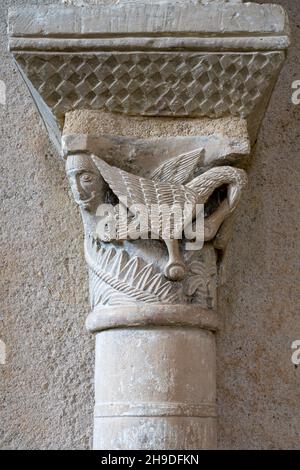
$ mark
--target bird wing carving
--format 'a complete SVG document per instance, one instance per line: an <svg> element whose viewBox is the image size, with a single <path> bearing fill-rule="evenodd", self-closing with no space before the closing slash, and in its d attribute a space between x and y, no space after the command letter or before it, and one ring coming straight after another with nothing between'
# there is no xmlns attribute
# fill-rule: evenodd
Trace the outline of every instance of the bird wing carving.
<svg viewBox="0 0 300 470"><path fill-rule="evenodd" d="M129 209L134 204L144 204L149 210L153 204L158 206L167 205L171 207L176 204L183 208L185 203L196 204L196 193L191 189L187 188L183 186L169 183L161 183L132 174L113 166L111 166L97 157L91 156L94 162L104 179L116 196L120 199L125 197L127 198L126 205Z"/></svg>
<svg viewBox="0 0 300 470"><path fill-rule="evenodd" d="M195 176L196 170L200 167L203 160L204 155L205 151L203 148L197 149L192 151L184 154L182 154L165 162L161 165L152 173L151 178L153 181L172 182L176 184L184 184Z"/></svg>
<svg viewBox="0 0 300 470"><path fill-rule="evenodd" d="M190 204L194 209L197 199L197 195L193 190L181 185L176 185L169 183L162 183L134 175L118 168L110 165L97 157L92 156L93 161L99 170L103 178L117 197L129 210L134 215L139 216L139 208L134 206L138 204L146 207L151 220L151 230L158 234L162 238L167 238L166 233L170 234L170 238L174 238L175 234L182 232L182 214L180 215L181 219L170 217L174 205L183 211L185 204ZM170 221L170 228L165 223L168 217Z"/></svg>
<svg viewBox="0 0 300 470"><path fill-rule="evenodd" d="M142 186L140 181L140 177L126 172L116 167L110 165L98 157L92 156L93 161L99 170L103 178L109 186L115 195L119 198L127 198L126 205L128 208L134 204L145 204L145 197L143 193ZM147 199L151 198L150 193ZM154 194L152 194L152 198L154 198Z"/></svg>

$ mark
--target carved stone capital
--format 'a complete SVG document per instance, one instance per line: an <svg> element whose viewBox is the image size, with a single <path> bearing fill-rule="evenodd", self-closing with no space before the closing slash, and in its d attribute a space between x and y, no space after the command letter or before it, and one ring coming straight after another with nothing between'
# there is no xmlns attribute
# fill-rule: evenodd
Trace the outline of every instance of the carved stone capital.
<svg viewBox="0 0 300 470"><path fill-rule="evenodd" d="M261 5L239 1L153 2L144 0L105 5L28 7L11 11L9 20L10 50L37 106L51 138L65 161L67 174L75 201L79 205L85 232L85 255L89 271L91 312L87 319L87 330L97 333L96 358L96 397L94 447L98 449L154 448L171 449L212 448L216 445L215 375L215 334L220 324L217 308L217 291L221 281L220 270L233 225L233 217L247 182L246 170L254 140L284 60L289 41L288 20L280 5ZM174 219L175 208L182 215Z"/></svg>
<svg viewBox="0 0 300 470"><path fill-rule="evenodd" d="M229 237L233 214L247 181L245 171L231 165L247 159L250 150L246 125L240 121L239 140L229 134L179 136L180 123L168 125L173 136L143 139L111 135L115 126L111 127L110 134L99 136L68 134L63 136L63 149L66 160L66 168L75 199L81 210L85 231L85 253L90 275L92 313L88 320L88 327L94 331L96 323L105 329L104 312L111 312L110 307L134 306L136 312L140 311L141 324L157 324L159 318L167 326L169 313L191 308L191 319L188 314L187 324L203 324L198 312L194 318L195 307L212 312L216 307L217 299L218 269L217 262L224 253ZM119 308L114 327L133 322L124 311L123 319ZM175 225L172 215L180 217L181 227ZM185 223L183 212L190 208L190 216ZM196 213L196 208L204 209L203 217ZM191 224L192 233L189 237L187 222ZM144 207L147 221L140 215ZM198 120L193 123L194 129L202 122ZM108 314L108 328L113 324ZM149 125L148 119L143 118L144 125ZM113 125L118 118L111 117ZM145 305L151 305L152 309L145 309ZM108 219L112 224L103 225ZM190 149L181 154L183 148ZM215 330L215 319L211 327ZM175 321L179 323L180 314ZM101 232L104 227L108 231ZM162 318L165 311L166 319Z"/></svg>

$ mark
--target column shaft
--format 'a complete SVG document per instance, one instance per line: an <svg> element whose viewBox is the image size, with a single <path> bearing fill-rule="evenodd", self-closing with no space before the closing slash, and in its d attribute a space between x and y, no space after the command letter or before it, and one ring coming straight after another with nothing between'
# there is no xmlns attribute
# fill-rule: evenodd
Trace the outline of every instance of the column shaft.
<svg viewBox="0 0 300 470"><path fill-rule="evenodd" d="M128 328L103 331L96 335L95 406L94 450L109 449L113 450L124 449L162 450L183 449L216 449L216 413L215 409L216 391L216 367L215 336L213 332L197 328L158 327L146 328Z"/></svg>

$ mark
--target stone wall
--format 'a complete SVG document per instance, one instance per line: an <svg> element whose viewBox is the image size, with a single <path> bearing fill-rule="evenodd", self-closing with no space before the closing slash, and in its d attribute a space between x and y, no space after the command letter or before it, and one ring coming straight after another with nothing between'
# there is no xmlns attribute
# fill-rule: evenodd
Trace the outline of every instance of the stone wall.
<svg viewBox="0 0 300 470"><path fill-rule="evenodd" d="M0 449L85 449L91 446L93 404L94 338L86 333L84 323L89 310L86 268L83 255L83 233L79 212L73 204L65 176L63 164L52 147L27 90L15 68L7 48L6 20L8 6L44 5L43 0L2 0L0 8L1 55L0 78L7 86L6 107L0 104L1 212L2 231L0 337L7 347L6 365L0 365L0 390L1 410ZM300 11L297 0L272 0L286 8L291 22L293 43L259 136L249 176L250 184L238 211L234 235L228 254L227 281L220 294L220 311L223 316L223 328L218 337L218 382L219 448L250 449L299 448L300 420L300 372L291 362L291 343L300 337L300 303L298 254L300 250L300 197L297 189L300 169L299 152L299 107L291 105L292 81L300 79L299 40ZM57 0L48 3L62 3Z"/></svg>

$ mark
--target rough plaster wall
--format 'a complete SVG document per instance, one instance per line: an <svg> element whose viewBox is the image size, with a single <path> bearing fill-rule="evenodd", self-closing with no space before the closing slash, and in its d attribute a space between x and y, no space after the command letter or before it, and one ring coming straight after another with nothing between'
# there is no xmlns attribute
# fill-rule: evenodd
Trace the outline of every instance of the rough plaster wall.
<svg viewBox="0 0 300 470"><path fill-rule="evenodd" d="M94 341L85 331L84 322L88 309L87 275L83 258L82 229L79 213L71 199L64 175L63 165L50 145L40 119L7 51L6 20L8 6L43 5L43 0L2 0L0 7L1 56L0 77L7 85L7 107L0 106L0 130L1 227L2 231L0 337L7 344L7 364L0 367L0 449L82 449L89 448L92 432ZM300 229L300 198L298 190L300 138L299 116L300 106L291 105L291 83L300 77L299 51L300 13L298 0L273 0L287 9L292 25L293 43L260 134L250 176L250 185L239 210L234 238L230 248L227 283L221 295L220 306L224 319L224 327L218 338L218 379L219 433L221 448L300 448L300 368L296 369L290 361L292 340L300 339L300 281L299 277Z"/></svg>
<svg viewBox="0 0 300 470"><path fill-rule="evenodd" d="M7 85L7 105L4 110L0 105L1 145L1 221L2 235L0 336L7 344L7 366L1 366L1 411L0 424L1 448L36 449L88 448L92 433L94 339L86 333L84 323L88 308L88 291L86 270L83 254L83 231L79 213L70 197L62 162L51 146L38 114L7 50L6 22L8 6L42 5L44 1L2 1L0 8L1 41L0 46L4 59L1 63L0 77Z"/></svg>
<svg viewBox="0 0 300 470"><path fill-rule="evenodd" d="M300 447L300 368L296 369L291 362L291 343L300 337L300 276L299 272L300 236L300 200L299 187L300 165L300 105L294 106L291 101L291 83L300 78L300 12L298 0L278 0L273 2L285 7L290 18L293 42L285 65L274 93L259 136L249 176L249 187L237 214L237 223L233 242L230 247L228 269L228 282L221 295L220 309L224 317L224 328L218 339L218 378L219 434L221 448L295 449ZM257 3L271 3L268 1L261 1Z"/></svg>

